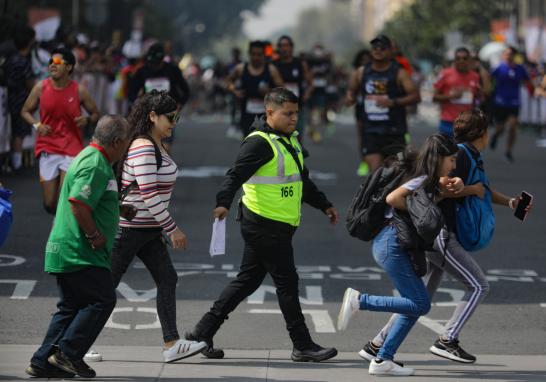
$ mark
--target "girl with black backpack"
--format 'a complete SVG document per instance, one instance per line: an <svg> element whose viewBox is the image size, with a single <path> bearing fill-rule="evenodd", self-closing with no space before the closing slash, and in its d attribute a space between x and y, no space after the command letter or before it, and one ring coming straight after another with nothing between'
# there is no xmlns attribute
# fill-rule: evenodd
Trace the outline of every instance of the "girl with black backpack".
<svg viewBox="0 0 546 382"><path fill-rule="evenodd" d="M385 212L385 217L391 220L374 239L372 252L376 261L386 272L399 293L400 297L386 296L374 296L348 288L345 293L338 319L338 330L344 330L347 326L349 319L359 310L377 311L398 313L393 321L391 329L371 361L369 369L369 374L382 375L412 375L415 370L393 361L396 351L419 317L427 313L430 309L429 294L423 281L417 274L412 263L410 251L402 247L393 217L399 212L408 210L407 198L412 197L417 189L423 188L433 207L443 198L442 189L454 193L461 191L464 185L460 178L448 178L449 173L454 169L458 148L452 138L437 134L428 138L419 153L414 171L409 180L387 195L386 201L390 207Z"/></svg>
<svg viewBox="0 0 546 382"><path fill-rule="evenodd" d="M486 295L489 289L489 284L483 271L470 252L464 248L471 249L463 239L463 228L457 222L464 197L478 197L484 203L493 203L503 205L514 209L520 201L519 197L511 198L489 187L486 176L481 176L487 184L477 183L473 184L471 167L479 166L478 171L484 172L480 152L488 146L488 124L486 115L478 108L461 113L454 122L455 139L464 147L457 154L456 169L450 174L465 180L466 184L461 192L456 193L446 189L441 190L445 199L440 203L446 224L446 226L434 242L434 250L426 253L429 264L429 271L425 278L428 292L431 300L439 286L444 272L463 284L466 291L440 336L430 348L431 353L460 363L474 363L477 358L460 347L458 338L461 331ZM387 324L374 339L368 342L359 353L362 358L372 361L387 338L398 317L394 314ZM486 193L490 193L490 197L485 199ZM486 217L478 219L486 222Z"/></svg>

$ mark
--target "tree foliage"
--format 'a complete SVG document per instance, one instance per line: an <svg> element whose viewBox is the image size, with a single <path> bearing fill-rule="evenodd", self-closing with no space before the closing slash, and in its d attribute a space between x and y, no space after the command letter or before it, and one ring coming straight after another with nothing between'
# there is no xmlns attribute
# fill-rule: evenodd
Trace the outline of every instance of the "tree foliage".
<svg viewBox="0 0 546 382"><path fill-rule="evenodd" d="M444 37L448 32L457 31L461 32L465 42L477 48L484 43L490 30L490 24L492 20L508 17L515 6L515 2L508 0L498 0L483 2L472 0L416 0L411 4L401 9L384 27L384 32L396 40L398 44L407 56L428 59L434 62L440 62L444 57L445 52Z"/></svg>

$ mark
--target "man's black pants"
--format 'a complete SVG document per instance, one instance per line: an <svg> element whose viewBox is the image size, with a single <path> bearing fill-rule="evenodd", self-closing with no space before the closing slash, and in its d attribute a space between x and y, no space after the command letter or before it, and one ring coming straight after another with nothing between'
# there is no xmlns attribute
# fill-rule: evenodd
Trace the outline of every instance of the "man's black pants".
<svg viewBox="0 0 546 382"><path fill-rule="evenodd" d="M298 279L293 255L292 238L296 229L286 224L278 223L280 227L265 226L254 220L248 219L248 215L253 213L245 209L241 223L241 231L245 243L243 257L238 276L223 291L220 296L215 302L209 313L223 321L242 301L253 293L262 283L267 273L271 275L276 288L279 305L295 348L303 349L309 346L311 339L304 318L299 300Z"/></svg>

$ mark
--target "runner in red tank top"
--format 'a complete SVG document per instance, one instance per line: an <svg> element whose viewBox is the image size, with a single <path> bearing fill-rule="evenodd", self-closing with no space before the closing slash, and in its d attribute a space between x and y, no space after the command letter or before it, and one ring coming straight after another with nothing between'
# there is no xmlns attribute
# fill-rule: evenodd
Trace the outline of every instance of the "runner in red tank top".
<svg viewBox="0 0 546 382"><path fill-rule="evenodd" d="M75 64L75 58L70 50L61 48L53 50L49 65L50 77L40 82L33 88L22 109L21 116L37 130L38 134L35 148L35 155L39 158L40 178L43 190L44 207L48 213L55 215L58 196L66 171L72 160L83 148L82 128L91 123L96 123L99 117L97 106L86 89L69 78ZM33 115L39 105L40 111L40 120L36 120ZM81 105L87 112L89 116L82 116Z"/></svg>

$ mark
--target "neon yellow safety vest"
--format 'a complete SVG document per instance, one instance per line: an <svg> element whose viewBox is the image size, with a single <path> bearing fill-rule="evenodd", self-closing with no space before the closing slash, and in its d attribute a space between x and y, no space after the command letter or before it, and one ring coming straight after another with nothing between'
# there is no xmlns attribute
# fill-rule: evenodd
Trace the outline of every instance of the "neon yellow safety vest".
<svg viewBox="0 0 546 382"><path fill-rule="evenodd" d="M293 147L303 169L303 156L301 147L296 139L297 133L292 135L290 139L271 133L267 133L260 131L254 131L246 137L259 136L268 142L273 150L274 156L270 161L259 168L256 172L243 186L244 194L242 200L245 206L250 210L260 216L277 221L283 222L297 227L300 222L303 184L298 167L293 157L279 140L282 139Z"/></svg>

